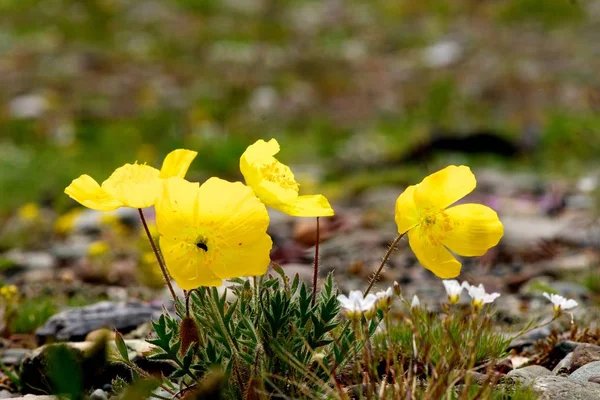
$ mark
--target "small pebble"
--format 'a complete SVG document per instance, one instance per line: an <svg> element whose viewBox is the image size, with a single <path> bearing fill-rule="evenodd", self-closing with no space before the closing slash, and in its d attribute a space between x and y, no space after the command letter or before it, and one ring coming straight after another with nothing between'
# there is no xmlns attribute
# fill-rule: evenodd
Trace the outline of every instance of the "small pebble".
<svg viewBox="0 0 600 400"><path fill-rule="evenodd" d="M90 396L90 400L108 400L108 398L105 392L101 389L96 389Z"/></svg>
<svg viewBox="0 0 600 400"><path fill-rule="evenodd" d="M110 340L115 338L115 331L110 329L104 328L100 328L102 329L97 329L92 331L86 335L85 340L86 341L90 341L94 342L99 340L100 339L105 337Z"/></svg>

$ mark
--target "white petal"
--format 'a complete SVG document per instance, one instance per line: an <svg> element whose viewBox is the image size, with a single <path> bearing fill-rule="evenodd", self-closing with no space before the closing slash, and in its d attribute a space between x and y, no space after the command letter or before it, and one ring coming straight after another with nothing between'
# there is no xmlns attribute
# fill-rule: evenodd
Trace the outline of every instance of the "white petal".
<svg viewBox="0 0 600 400"><path fill-rule="evenodd" d="M359 290L352 290L349 295L349 297L350 301L355 302L361 303L363 299L363 295L361 291Z"/></svg>
<svg viewBox="0 0 600 400"><path fill-rule="evenodd" d="M420 307L420 303L419 299L417 295L414 295L411 302L411 308L416 308Z"/></svg>
<svg viewBox="0 0 600 400"><path fill-rule="evenodd" d="M554 303L554 302L551 296L546 292L544 292L543 295L545 297L549 300Z"/></svg>
<svg viewBox="0 0 600 400"><path fill-rule="evenodd" d="M352 304L346 295L341 294L337 296L337 299L340 303L342 307L347 309L351 307L352 305Z"/></svg>

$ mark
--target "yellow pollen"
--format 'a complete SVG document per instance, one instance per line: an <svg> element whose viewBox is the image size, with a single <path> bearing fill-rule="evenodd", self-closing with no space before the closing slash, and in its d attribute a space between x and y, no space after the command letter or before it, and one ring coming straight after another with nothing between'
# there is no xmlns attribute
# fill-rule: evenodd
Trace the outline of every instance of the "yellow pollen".
<svg viewBox="0 0 600 400"><path fill-rule="evenodd" d="M293 178L291 171L276 160L261 167L261 172L265 179L278 184L285 189L289 189L297 191L299 190L299 185Z"/></svg>
<svg viewBox="0 0 600 400"><path fill-rule="evenodd" d="M436 212L429 212L424 216L422 226L423 233L432 245L440 245L446 236L446 233L451 231L454 223L444 210Z"/></svg>

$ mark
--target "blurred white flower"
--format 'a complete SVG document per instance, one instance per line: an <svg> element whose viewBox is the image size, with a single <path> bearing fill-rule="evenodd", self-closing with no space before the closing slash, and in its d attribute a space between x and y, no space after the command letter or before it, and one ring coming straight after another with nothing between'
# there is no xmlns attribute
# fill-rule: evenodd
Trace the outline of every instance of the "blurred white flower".
<svg viewBox="0 0 600 400"><path fill-rule="evenodd" d="M377 308L382 309L380 310L385 310L391 306L393 297L393 291L392 287L389 287L388 289L384 291L380 291L376 293L377 301Z"/></svg>
<svg viewBox="0 0 600 400"><path fill-rule="evenodd" d="M475 309L478 310L482 308L484 304L488 304L491 303L501 295L499 293L495 293L487 294L482 283L477 286L473 286L463 281L463 285L467 291L472 300L472 304Z"/></svg>
<svg viewBox="0 0 600 400"><path fill-rule="evenodd" d="M412 299L411 304L411 310L414 310L420 308L420 302L418 296L415 294Z"/></svg>
<svg viewBox="0 0 600 400"><path fill-rule="evenodd" d="M464 281L462 286L457 280L441 280L445 288L450 304L456 304L459 300L464 287Z"/></svg>
<svg viewBox="0 0 600 400"><path fill-rule="evenodd" d="M545 292L542 295L552 302L554 311L557 314L563 311L568 310L574 308L578 306L578 304L575 300L566 298L557 294L549 294Z"/></svg>
<svg viewBox="0 0 600 400"><path fill-rule="evenodd" d="M369 314L373 312L378 297L373 294L369 294L363 297L361 290L352 290L348 296L341 294L337 298L346 314L349 318L359 318L363 314Z"/></svg>

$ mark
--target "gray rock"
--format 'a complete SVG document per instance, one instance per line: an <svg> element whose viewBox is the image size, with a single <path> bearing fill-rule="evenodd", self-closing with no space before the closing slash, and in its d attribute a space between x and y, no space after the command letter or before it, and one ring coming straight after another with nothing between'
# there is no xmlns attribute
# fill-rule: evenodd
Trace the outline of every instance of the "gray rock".
<svg viewBox="0 0 600 400"><path fill-rule="evenodd" d="M551 284L552 288L556 290L557 293L565 297L570 298L575 298L584 299L589 298L590 294L590 290L584 286L573 282L561 281L556 281ZM562 269L570 269L566 267Z"/></svg>
<svg viewBox="0 0 600 400"><path fill-rule="evenodd" d="M114 215L118 221L126 225L136 227L139 223L139 214L136 209L125 207L123 207L107 213L94 210L84 210L76 219L73 226L73 230L78 233L93 234L100 232L102 225L103 219L110 215ZM144 212L146 219L151 220L154 218L151 211L147 210Z"/></svg>
<svg viewBox="0 0 600 400"><path fill-rule="evenodd" d="M93 242L93 238L80 234L71 235L64 243L55 244L50 250L53 255L61 262L71 262L87 255L90 244Z"/></svg>
<svg viewBox="0 0 600 400"><path fill-rule="evenodd" d="M108 400L107 394L101 389L97 389L93 391L89 397L89 400Z"/></svg>
<svg viewBox="0 0 600 400"><path fill-rule="evenodd" d="M588 383L589 382L600 384L600 375L596 375L598 376L593 376L588 379Z"/></svg>
<svg viewBox="0 0 600 400"><path fill-rule="evenodd" d="M488 375L479 372L473 371L466 371L466 376L470 381L472 384L473 382L477 385L483 385L491 379Z"/></svg>
<svg viewBox="0 0 600 400"><path fill-rule="evenodd" d="M509 345L509 349L520 348L531 345L535 343L539 340L542 340L546 338L550 335L550 329L547 327L542 327L531 330L524 335L517 338L511 341Z"/></svg>
<svg viewBox="0 0 600 400"><path fill-rule="evenodd" d="M534 243L544 240L550 240L556 238L561 232L565 230L568 222L547 217L535 216L521 216L515 217L507 216L503 216L502 221L505 233L502 242L512 249L528 249Z"/></svg>
<svg viewBox="0 0 600 400"><path fill-rule="evenodd" d="M45 345L36 349L24 359L21 368L20 378L26 393L40 394L57 392L48 373L54 369L48 367L56 362L60 356L60 366L68 368L71 372L80 371L80 376L69 377L75 382L79 381L83 390L96 389L110 383L116 376L130 376L131 371L124 364L114 361L120 359L113 340L104 342L71 342ZM148 360L147 355L153 351L154 346L143 340L124 340L128 353L129 359L139 367L152 374L162 374L167 376L173 372L174 368L171 362ZM96 400L101 400L107 398L97 397Z"/></svg>
<svg viewBox="0 0 600 400"><path fill-rule="evenodd" d="M17 268L21 268L27 270L45 270L52 269L56 264L56 259L50 253L43 251L36 251L26 252L16 249L14 249L4 254L3 257L14 263Z"/></svg>
<svg viewBox="0 0 600 400"><path fill-rule="evenodd" d="M161 310L158 306L154 306L144 303L134 301L126 302L118 302L104 301L92 305L69 309L53 316L41 327L35 332L39 343L45 343L50 338L60 341L83 341L89 332L102 328L116 329L121 332L128 332L147 322L160 316Z"/></svg>
<svg viewBox="0 0 600 400"><path fill-rule="evenodd" d="M428 67L433 68L439 68L446 67L458 61L461 57L464 51L462 45L458 42L454 40L450 40L446 39L434 44L424 49L422 55L424 64Z"/></svg>
<svg viewBox="0 0 600 400"><path fill-rule="evenodd" d="M572 360L573 352L569 353L556 365L552 371L553 375L567 375L570 370Z"/></svg>
<svg viewBox="0 0 600 400"><path fill-rule="evenodd" d="M594 383L573 381L563 377L555 376L543 376L536 379L532 386L533 391L540 396L537 400L597 400L600 396L600 386Z"/></svg>
<svg viewBox="0 0 600 400"><path fill-rule="evenodd" d="M283 264L282 267L288 277L289 277L290 281L294 279L296 274L298 274L300 282L304 282L308 284L312 283L313 277L313 266L308 264L295 263Z"/></svg>
<svg viewBox="0 0 600 400"><path fill-rule="evenodd" d="M30 349L12 348L6 349L0 349L0 363L8 366L12 366L17 365L30 353Z"/></svg>
<svg viewBox="0 0 600 400"><path fill-rule="evenodd" d="M0 399L2 399L13 398L17 396L17 395L6 390L2 389L1 391L0 389Z"/></svg>
<svg viewBox="0 0 600 400"><path fill-rule="evenodd" d="M588 382L590 378L600 375L600 361L593 361L582 366L574 371L568 378L570 381Z"/></svg>
<svg viewBox="0 0 600 400"><path fill-rule="evenodd" d="M516 382L525 386L529 386L537 377L552 375L552 372L546 368L538 365L532 365L510 371L506 376L506 379L512 380Z"/></svg>
<svg viewBox="0 0 600 400"><path fill-rule="evenodd" d="M385 254L386 246L394 238L373 230L361 229L357 229L349 233L333 237L320 245L320 270L322 277L334 270L338 273L342 273L348 270L349 266L359 263L364 265L365 271L370 271L376 269L380 263L382 255ZM312 263L314 256L314 249L307 249L305 258L308 263ZM391 259L386 266L388 270L395 268Z"/></svg>
<svg viewBox="0 0 600 400"><path fill-rule="evenodd" d="M567 340L559 342L554 346L553 353L553 354L557 355L557 359L559 357L563 357L572 352L580 345L583 343Z"/></svg>
<svg viewBox="0 0 600 400"><path fill-rule="evenodd" d="M574 351L571 363L571 367L570 371L572 372L589 363L597 361L600 361L600 346L585 343L576 347Z"/></svg>
<svg viewBox="0 0 600 400"><path fill-rule="evenodd" d="M43 93L31 93L29 94L24 94L14 98L9 102L8 109L10 115L15 118L20 119L39 118L48 111L50 107L50 102Z"/></svg>

